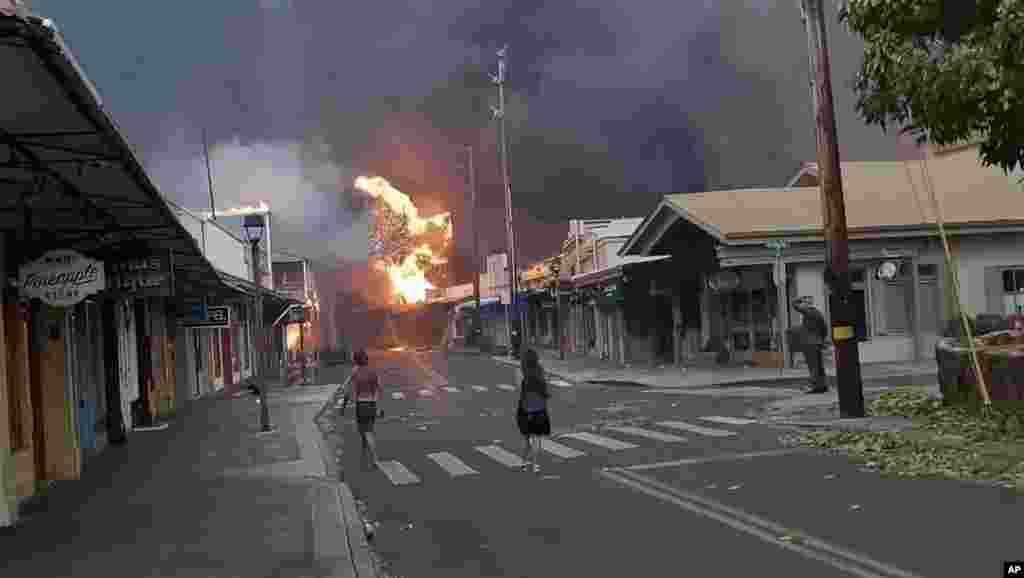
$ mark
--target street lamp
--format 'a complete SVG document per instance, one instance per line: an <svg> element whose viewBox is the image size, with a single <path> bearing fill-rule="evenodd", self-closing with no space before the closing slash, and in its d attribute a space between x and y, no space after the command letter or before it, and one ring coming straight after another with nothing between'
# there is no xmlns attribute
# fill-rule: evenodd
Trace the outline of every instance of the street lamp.
<svg viewBox="0 0 1024 578"><path fill-rule="evenodd" d="M565 359L565 353L563 343L563 335L561 307L560 277L561 269L561 254L556 259L551 262L549 269L554 277L556 314L556 318L557 334L556 338L558 342L559 354L560 361Z"/></svg>
<svg viewBox="0 0 1024 578"><path fill-rule="evenodd" d="M259 243L262 239L265 229L264 219L259 215L245 215L243 222L243 229L245 236L251 247L251 252L253 280L257 287L261 287ZM258 387L261 407L261 430L265 432L271 431L268 401L266 393L266 383L263 383ZM260 344L264 338L262 327L263 315L262 294L257 294L257 313L255 321ZM262 371L263 361L259 347L257 355L258 361L257 365Z"/></svg>

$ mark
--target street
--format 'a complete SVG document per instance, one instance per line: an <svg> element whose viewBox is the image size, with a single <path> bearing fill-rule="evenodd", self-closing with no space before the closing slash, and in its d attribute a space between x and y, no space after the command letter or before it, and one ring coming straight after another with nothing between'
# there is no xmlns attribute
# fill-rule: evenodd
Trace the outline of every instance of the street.
<svg viewBox="0 0 1024 578"><path fill-rule="evenodd" d="M811 455L782 447L777 438L781 430L744 418L763 398L673 394L631 388L562 383L553 387L553 438L545 443L540 473L519 470L522 443L514 424L516 370L487 358L410 352L378 352L370 360L380 370L386 393L377 430L382 471L370 471L361 465L351 411L340 420L345 441L342 469L356 496L367 503L370 520L379 524L373 541L393 576L598 576L759 575L767 568L787 576L965 576L977 572L979 560L994 566L1011 557L1020 540L996 529L1003 523L1009 529L1020 507L1006 508L995 489L954 487L947 482L873 480L839 457ZM984 524L986 540L967 546L936 524L924 523L935 500L949 501L950 490L968 498L952 506L963 518ZM786 537L797 528L804 539ZM952 549L935 548L950 539Z"/></svg>

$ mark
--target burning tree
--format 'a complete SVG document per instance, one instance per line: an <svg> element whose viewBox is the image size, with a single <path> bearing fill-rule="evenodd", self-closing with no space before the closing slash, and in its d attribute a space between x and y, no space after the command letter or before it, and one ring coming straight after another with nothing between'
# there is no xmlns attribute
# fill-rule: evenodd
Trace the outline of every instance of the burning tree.
<svg viewBox="0 0 1024 578"><path fill-rule="evenodd" d="M415 250L416 243L411 230L409 216L404 213L399 213L393 209L382 199L378 198L376 202L374 227L370 230L369 248L370 255L382 260L388 268L399 264Z"/></svg>
<svg viewBox="0 0 1024 578"><path fill-rule="evenodd" d="M379 177L359 177L355 183L356 188L363 190L375 199L375 222L369 238L370 254L378 263L377 267L387 273L397 297L403 302L413 302L426 300L426 290L447 285L447 257L452 237L451 217L446 213L426 218L420 217L418 210L409 197L391 186L387 181Z"/></svg>

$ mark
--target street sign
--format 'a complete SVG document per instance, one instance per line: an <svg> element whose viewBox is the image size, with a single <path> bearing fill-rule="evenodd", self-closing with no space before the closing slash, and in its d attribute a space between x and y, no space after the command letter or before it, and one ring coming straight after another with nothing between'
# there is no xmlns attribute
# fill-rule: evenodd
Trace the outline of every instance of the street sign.
<svg viewBox="0 0 1024 578"><path fill-rule="evenodd" d="M764 244L770 249L772 249L774 254L775 254L776 258L780 257L783 251L788 245L786 241L780 239L770 240Z"/></svg>
<svg viewBox="0 0 1024 578"><path fill-rule="evenodd" d="M230 306L209 306L205 307L205 315L203 315L202 306L197 308L193 308L182 321L182 325L186 327L199 328L226 328L230 327Z"/></svg>

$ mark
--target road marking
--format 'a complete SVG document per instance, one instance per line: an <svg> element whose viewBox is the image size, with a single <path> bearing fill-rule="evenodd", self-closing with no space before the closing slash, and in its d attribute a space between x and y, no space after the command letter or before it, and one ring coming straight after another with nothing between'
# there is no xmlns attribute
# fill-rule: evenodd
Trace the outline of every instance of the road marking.
<svg viewBox="0 0 1024 578"><path fill-rule="evenodd" d="M472 386L472 389L477 392L484 392L488 391L488 388L483 386Z"/></svg>
<svg viewBox="0 0 1024 578"><path fill-rule="evenodd" d="M662 427L695 433L702 435L716 437L725 437L734 436L737 434L731 431L704 427L679 421L662 421L655 424Z"/></svg>
<svg viewBox="0 0 1024 578"><path fill-rule="evenodd" d="M771 521L692 493L670 486L659 481L620 469L600 471L601 476L639 492L708 518L782 548L801 554L806 557L826 564L860 578L882 578L886 576L904 578L923 578L918 575L886 564L801 532L801 543L781 541L779 537L788 534L791 530Z"/></svg>
<svg viewBox="0 0 1024 578"><path fill-rule="evenodd" d="M757 422L757 420L722 416L706 416L698 418L705 421L730 425L749 425Z"/></svg>
<svg viewBox="0 0 1024 578"><path fill-rule="evenodd" d="M491 445L487 446L479 446L475 447L476 450L506 466L514 468L521 467L525 462L518 456L496 445Z"/></svg>
<svg viewBox="0 0 1024 578"><path fill-rule="evenodd" d="M621 469L636 471L641 471L716 462L727 461L737 461L760 457L769 457L801 453L807 450L785 449L769 450L739 454L730 454L719 456L700 458L693 458L676 460L672 461L626 466Z"/></svg>
<svg viewBox="0 0 1024 578"><path fill-rule="evenodd" d="M429 389L422 389L418 392L420 396L425 397L433 397L434 393L433 390Z"/></svg>
<svg viewBox="0 0 1024 578"><path fill-rule="evenodd" d="M391 395L392 398L398 400L406 398L403 392L393 392Z"/></svg>
<svg viewBox="0 0 1024 578"><path fill-rule="evenodd" d="M447 386L443 388L446 392L451 393L457 393L460 391L457 387Z"/></svg>
<svg viewBox="0 0 1024 578"><path fill-rule="evenodd" d="M394 485L404 485L415 484L419 482L419 478L399 462L395 461L380 462L380 468Z"/></svg>
<svg viewBox="0 0 1024 578"><path fill-rule="evenodd" d="M564 445L560 444L549 439L545 439L541 438L541 449L558 457L565 459L570 459L586 455L585 453Z"/></svg>
<svg viewBox="0 0 1024 578"><path fill-rule="evenodd" d="M614 451L634 448L639 447L634 444L613 439L587 432L568 433L561 437L568 437L603 447Z"/></svg>
<svg viewBox="0 0 1024 578"><path fill-rule="evenodd" d="M498 388L507 391L514 391L517 389L515 386L507 384L501 384L497 385Z"/></svg>
<svg viewBox="0 0 1024 578"><path fill-rule="evenodd" d="M453 477L464 475L478 474L478 472L463 462L455 456L447 452L428 453L427 457L435 462Z"/></svg>
<svg viewBox="0 0 1024 578"><path fill-rule="evenodd" d="M556 386L559 387L566 388L571 387L574 385L572 383L559 379L555 379L557 380L551 380L551 383Z"/></svg>
<svg viewBox="0 0 1024 578"><path fill-rule="evenodd" d="M662 442L674 443L677 442L687 442L686 438L664 433L631 426L623 426L619 427L609 427L608 430L620 433L642 437Z"/></svg>

